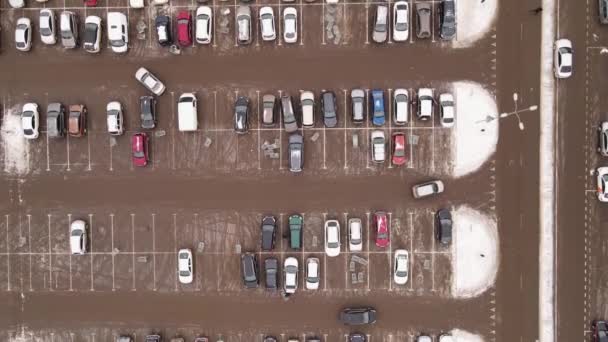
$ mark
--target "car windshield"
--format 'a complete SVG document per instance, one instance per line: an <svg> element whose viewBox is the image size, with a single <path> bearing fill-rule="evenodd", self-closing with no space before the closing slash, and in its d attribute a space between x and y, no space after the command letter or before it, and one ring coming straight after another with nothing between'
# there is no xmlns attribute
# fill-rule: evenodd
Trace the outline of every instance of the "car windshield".
<svg viewBox="0 0 608 342"><path fill-rule="evenodd" d="M190 274L190 272L188 271L181 271L179 272L180 276L185 277L189 276Z"/></svg>
<svg viewBox="0 0 608 342"><path fill-rule="evenodd" d="M155 78L150 75L150 74L147 73L143 75L142 80L143 82L148 88L153 89L157 86L157 82Z"/></svg>
<svg viewBox="0 0 608 342"><path fill-rule="evenodd" d="M78 111L72 111L69 113L69 117L72 118L79 118L80 114L80 112Z"/></svg>
<svg viewBox="0 0 608 342"><path fill-rule="evenodd" d="M87 23L85 26L85 33L84 38L85 42L91 43L95 43L97 39L97 33L98 27L96 24L92 23Z"/></svg>
<svg viewBox="0 0 608 342"><path fill-rule="evenodd" d="M182 259L189 259L189 254L185 252L181 253L180 252L179 258Z"/></svg>
<svg viewBox="0 0 608 342"><path fill-rule="evenodd" d="M190 22L189 21L188 19L181 19L179 20L178 21L178 25L186 25Z"/></svg>
<svg viewBox="0 0 608 342"><path fill-rule="evenodd" d="M379 239L383 239L383 240L388 238L388 233L383 231L379 232L377 236L378 236Z"/></svg>
<svg viewBox="0 0 608 342"><path fill-rule="evenodd" d="M125 45L126 44L124 40L121 38L122 39L118 39L110 40L110 45L113 47L121 47Z"/></svg>
<svg viewBox="0 0 608 342"><path fill-rule="evenodd" d="M293 15L287 15L285 19L285 30L288 34L289 37L291 37L295 36L296 26L296 17Z"/></svg>
<svg viewBox="0 0 608 342"><path fill-rule="evenodd" d="M396 148L394 154L397 157L403 157L405 156L405 152L403 148Z"/></svg>
<svg viewBox="0 0 608 342"><path fill-rule="evenodd" d="M71 236L74 237L79 237L82 233L83 232L79 229L75 229L71 232Z"/></svg>
<svg viewBox="0 0 608 342"><path fill-rule="evenodd" d="M565 66L565 65L561 67L561 71L564 72L570 72L572 71L572 67L570 66Z"/></svg>
<svg viewBox="0 0 608 342"><path fill-rule="evenodd" d="M160 41L164 41L168 40L167 32L165 27L163 26L158 26L157 29L157 33Z"/></svg>

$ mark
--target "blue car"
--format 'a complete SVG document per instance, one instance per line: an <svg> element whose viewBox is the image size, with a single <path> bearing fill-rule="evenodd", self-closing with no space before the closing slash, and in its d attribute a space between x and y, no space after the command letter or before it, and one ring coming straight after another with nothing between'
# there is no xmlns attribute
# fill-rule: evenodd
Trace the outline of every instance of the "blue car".
<svg viewBox="0 0 608 342"><path fill-rule="evenodd" d="M382 90L378 89L374 89L371 93L372 110L373 114L372 117L372 121L373 125L377 126L381 126L385 124L385 114L384 95Z"/></svg>

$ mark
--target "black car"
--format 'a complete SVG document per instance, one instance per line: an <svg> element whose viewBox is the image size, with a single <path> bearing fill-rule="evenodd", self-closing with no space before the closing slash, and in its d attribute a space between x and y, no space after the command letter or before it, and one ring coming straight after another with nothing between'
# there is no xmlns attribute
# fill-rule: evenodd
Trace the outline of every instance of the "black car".
<svg viewBox="0 0 608 342"><path fill-rule="evenodd" d="M235 103L235 119L234 128L237 134L243 134L248 132L249 125L248 121L249 111L249 98L245 96L239 96Z"/></svg>
<svg viewBox="0 0 608 342"><path fill-rule="evenodd" d="M454 0L444 0L441 4L440 27L440 37L445 40L452 40L456 35L456 20L455 5Z"/></svg>
<svg viewBox="0 0 608 342"><path fill-rule="evenodd" d="M321 95L321 108L322 110L324 123L327 128L332 128L337 126L337 110L336 97L334 91L323 91Z"/></svg>
<svg viewBox="0 0 608 342"><path fill-rule="evenodd" d="M258 272L258 268L256 256L252 253L245 253L241 255L241 263L242 273L244 284L246 288L257 288L259 283Z"/></svg>
<svg viewBox="0 0 608 342"><path fill-rule="evenodd" d="M359 333L353 333L349 335L349 342L366 342L366 335Z"/></svg>
<svg viewBox="0 0 608 342"><path fill-rule="evenodd" d="M268 258L264 260L265 273L266 277L265 278L265 285L267 289L273 290L277 290L279 286L278 279L278 260L275 258Z"/></svg>
<svg viewBox="0 0 608 342"><path fill-rule="evenodd" d="M165 15L160 15L156 17L155 22L156 29L158 42L161 46L167 46L172 44L172 38L171 31L172 33L171 25L171 21L169 16Z"/></svg>
<svg viewBox="0 0 608 342"><path fill-rule="evenodd" d="M608 323L605 321L598 320L600 321L595 321L592 323L593 337L593 342L608 342Z"/></svg>
<svg viewBox="0 0 608 342"><path fill-rule="evenodd" d="M261 228L262 236L262 243L261 241L263 251L269 251L273 250L274 246L276 230L276 221L275 217L271 216L265 216L262 220Z"/></svg>
<svg viewBox="0 0 608 342"><path fill-rule="evenodd" d="M141 127L145 129L154 129L156 125L156 99L152 96L140 96L141 123Z"/></svg>
<svg viewBox="0 0 608 342"><path fill-rule="evenodd" d="M48 137L64 137L66 128L65 119L65 107L60 103L50 103L47 107L47 120L46 118L47 126L47 131Z"/></svg>
<svg viewBox="0 0 608 342"><path fill-rule="evenodd" d="M363 307L359 308L347 308L343 310L340 314L340 320L343 324L348 325L359 325L372 324L376 322L376 316L377 314L375 309L367 307Z"/></svg>
<svg viewBox="0 0 608 342"><path fill-rule="evenodd" d="M451 243L452 237L452 217L450 211L447 209L439 209L436 214L436 239L442 244L447 245Z"/></svg>

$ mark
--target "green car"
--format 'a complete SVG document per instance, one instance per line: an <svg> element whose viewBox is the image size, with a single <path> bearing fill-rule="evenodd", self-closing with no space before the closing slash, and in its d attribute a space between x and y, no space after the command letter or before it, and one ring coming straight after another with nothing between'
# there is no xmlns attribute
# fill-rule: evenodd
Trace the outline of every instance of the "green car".
<svg viewBox="0 0 608 342"><path fill-rule="evenodd" d="M303 217L298 214L294 214L289 217L290 242L290 247L293 249L301 249L302 243L302 237Z"/></svg>

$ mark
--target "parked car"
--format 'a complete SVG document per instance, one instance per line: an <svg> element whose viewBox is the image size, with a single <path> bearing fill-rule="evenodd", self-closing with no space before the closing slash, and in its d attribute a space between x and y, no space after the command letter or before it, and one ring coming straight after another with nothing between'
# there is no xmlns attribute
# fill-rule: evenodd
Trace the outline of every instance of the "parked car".
<svg viewBox="0 0 608 342"><path fill-rule="evenodd" d="M97 53L100 51L101 31L102 31L101 24L101 18L97 16L86 16L85 23L83 39L83 46L84 50L90 53Z"/></svg>
<svg viewBox="0 0 608 342"><path fill-rule="evenodd" d="M129 0L129 6L132 8L140 9L145 7L145 5L144 0Z"/></svg>
<svg viewBox="0 0 608 342"><path fill-rule="evenodd" d="M118 12L109 12L107 15L108 39L110 45L112 50L116 53L126 53L128 50L129 35L128 32L128 22L127 17L124 13Z"/></svg>
<svg viewBox="0 0 608 342"><path fill-rule="evenodd" d="M456 342L452 336L451 334L447 333L441 333L438 338L438 342ZM608 342L608 338L607 336L606 342ZM604 342L606 341L602 341L600 342Z"/></svg>
<svg viewBox="0 0 608 342"><path fill-rule="evenodd" d="M192 283L193 279L193 260L192 253L190 249L180 249L178 252L178 274L180 283L184 284L188 284Z"/></svg>
<svg viewBox="0 0 608 342"><path fill-rule="evenodd" d="M359 325L372 324L376 322L377 313L375 309L368 307L361 307L359 308L347 308L343 310L340 314L340 320L343 324L348 325Z"/></svg>
<svg viewBox="0 0 608 342"><path fill-rule="evenodd" d="M306 262L306 289L315 290L319 288L320 278L320 263L318 258L313 257L309 257Z"/></svg>
<svg viewBox="0 0 608 342"><path fill-rule="evenodd" d="M243 45L247 45L251 43L252 39L252 32L251 28L252 24L251 10L249 6L239 6L236 12L236 27L238 28L237 39L238 44Z"/></svg>
<svg viewBox="0 0 608 342"><path fill-rule="evenodd" d="M376 126L380 126L384 125L385 121L385 113L384 98L384 94L382 90L378 89L371 90L372 115L372 124Z"/></svg>
<svg viewBox="0 0 608 342"><path fill-rule="evenodd" d="M192 16L190 11L180 11L176 17L177 25L177 38L178 44L182 47L187 47L192 45Z"/></svg>
<svg viewBox="0 0 608 342"><path fill-rule="evenodd" d="M393 40L396 42L403 42L408 40L409 36L409 5L408 1L396 1L393 7Z"/></svg>
<svg viewBox="0 0 608 342"><path fill-rule="evenodd" d="M32 29L31 22L29 18L18 18L15 33L15 42L17 50L25 52L30 51L31 47L32 35Z"/></svg>
<svg viewBox="0 0 608 342"><path fill-rule="evenodd" d="M393 274L393 280L395 284L402 285L406 284L408 280L409 274L409 254L407 250L403 249L398 249L394 251Z"/></svg>
<svg viewBox="0 0 608 342"><path fill-rule="evenodd" d="M196 37L197 43L202 44L210 44L212 40L213 16L213 12L210 6L201 6L197 8L196 17Z"/></svg>
<svg viewBox="0 0 608 342"><path fill-rule="evenodd" d="M434 99L433 98L433 90L429 88L420 88L418 91L418 109L417 113L419 119L424 121L432 119Z"/></svg>
<svg viewBox="0 0 608 342"><path fill-rule="evenodd" d="M418 336L417 335L416 342L433 342L432 337L430 335L422 334Z"/></svg>
<svg viewBox="0 0 608 342"><path fill-rule="evenodd" d="M265 285L266 289L273 290L277 290L279 285L278 284L278 260L275 258L268 258L264 260L265 276Z"/></svg>
<svg viewBox="0 0 608 342"><path fill-rule="evenodd" d="M414 198L421 198L441 193L444 191L444 185L442 181L438 180L432 181L416 185L412 189Z"/></svg>
<svg viewBox="0 0 608 342"><path fill-rule="evenodd" d="M453 94L445 93L440 95L439 99L440 115L440 124L444 127L449 128L454 126L455 118L455 107L454 103Z"/></svg>
<svg viewBox="0 0 608 342"><path fill-rule="evenodd" d="M55 18L54 11L50 9L41 9L39 16L39 31L42 43L49 45L52 45L56 44L56 33Z"/></svg>
<svg viewBox="0 0 608 342"><path fill-rule="evenodd" d="M357 218L351 218L348 220L349 238L349 251L354 252L362 251L363 247L363 241L362 224L361 219Z"/></svg>
<svg viewBox="0 0 608 342"><path fill-rule="evenodd" d="M261 229L261 249L264 251L271 251L274 249L276 230L277 229L276 224L276 218L273 216L266 216L262 218Z"/></svg>
<svg viewBox="0 0 608 342"><path fill-rule="evenodd" d="M307 127L313 127L315 122L314 114L315 102L314 93L310 91L303 91L300 96L300 100L302 113L302 126Z"/></svg>
<svg viewBox="0 0 608 342"><path fill-rule="evenodd" d="M265 94L262 99L263 105L263 109L262 122L264 126L273 126L275 122L276 97L271 94Z"/></svg>
<svg viewBox="0 0 608 342"><path fill-rule="evenodd" d="M592 324L593 342L607 342L608 340L608 324L606 321L600 320L596 320L592 322Z"/></svg>
<svg viewBox="0 0 608 342"><path fill-rule="evenodd" d="M141 132L133 134L131 139L132 159L133 165L137 167L143 167L147 166L149 160L148 147L148 137L146 133Z"/></svg>
<svg viewBox="0 0 608 342"><path fill-rule="evenodd" d="M73 137L81 137L86 135L87 129L87 110L86 106L79 104L69 105L68 128L68 134Z"/></svg>
<svg viewBox="0 0 608 342"><path fill-rule="evenodd" d="M236 133L241 134L247 133L249 129L249 98L245 96L239 96L235 103L235 112L234 116L235 120L234 127Z"/></svg>
<svg viewBox="0 0 608 342"><path fill-rule="evenodd" d="M283 11L283 38L286 43L296 43L298 39L298 31L297 24L298 20L297 11L294 7L286 7Z"/></svg>
<svg viewBox="0 0 608 342"><path fill-rule="evenodd" d="M140 99L140 111L141 127L144 129L154 129L156 126L156 99L152 96L141 96Z"/></svg>
<svg viewBox="0 0 608 342"><path fill-rule="evenodd" d="M559 79L565 78L569 78L572 74L573 70L573 50L571 41L567 39L560 39L555 42L554 53L554 63L555 77Z"/></svg>
<svg viewBox="0 0 608 342"><path fill-rule="evenodd" d="M599 201L604 202L608 202L608 167L599 167L597 170L597 185L598 197Z"/></svg>
<svg viewBox="0 0 608 342"><path fill-rule="evenodd" d="M404 165L407 161L406 152L406 141L405 134L401 132L393 133L392 140L393 138L392 149L392 157L391 161L393 165L398 166Z"/></svg>
<svg viewBox="0 0 608 342"><path fill-rule="evenodd" d="M446 40L452 40L456 35L456 23L455 0L443 0L440 6L441 10L440 21L440 38Z"/></svg>
<svg viewBox="0 0 608 342"><path fill-rule="evenodd" d="M98 0L84 0L84 3L85 7L96 7L98 3Z"/></svg>
<svg viewBox="0 0 608 342"><path fill-rule="evenodd" d="M372 161L376 163L384 163L386 156L385 148L386 142L385 136L383 131L379 130L375 130L371 132L371 141L372 151L371 149L372 157Z"/></svg>
<svg viewBox="0 0 608 342"><path fill-rule="evenodd" d="M198 127L198 122L197 99L194 93L184 93L179 97L178 104L178 131L196 131Z"/></svg>
<svg viewBox="0 0 608 342"><path fill-rule="evenodd" d="M8 0L9 5L13 8L23 8L25 5L25 1L23 0Z"/></svg>
<svg viewBox="0 0 608 342"><path fill-rule="evenodd" d="M284 273L284 290L286 294L292 294L296 292L298 285L298 260L294 257L287 257L284 262L283 275Z"/></svg>
<svg viewBox="0 0 608 342"><path fill-rule="evenodd" d="M372 40L377 43L383 43L387 40L388 34L388 7L385 5L377 5L374 17L374 22L372 36Z"/></svg>
<svg viewBox="0 0 608 342"><path fill-rule="evenodd" d="M323 116L324 123L327 128L332 128L337 126L337 106L335 93L332 91L323 91L321 94L321 105Z"/></svg>
<svg viewBox="0 0 608 342"><path fill-rule="evenodd" d="M123 116L122 105L117 101L112 101L107 104L106 111L106 120L108 133L111 135L122 135L124 130L123 123Z"/></svg>
<svg viewBox="0 0 608 342"><path fill-rule="evenodd" d="M602 121L598 127L598 151L601 155L605 157L608 156L608 121Z"/></svg>
<svg viewBox="0 0 608 342"><path fill-rule="evenodd" d="M165 85L157 78L145 68L141 67L135 72L135 77L143 86L154 94L160 97L164 93L165 89Z"/></svg>
<svg viewBox="0 0 608 342"><path fill-rule="evenodd" d="M289 136L289 143L288 147L289 155L289 168L291 172L301 172L303 168L304 158L303 149L304 141L302 135L294 133Z"/></svg>
<svg viewBox="0 0 608 342"><path fill-rule="evenodd" d="M260 19L260 24L262 39L265 41L274 41L276 38L275 21L273 8L269 6L265 6L260 9L259 13Z"/></svg>
<svg viewBox="0 0 608 342"><path fill-rule="evenodd" d="M365 93L363 89L352 89L351 92L352 116L353 123L360 123L364 121L365 99Z"/></svg>
<svg viewBox="0 0 608 342"><path fill-rule="evenodd" d="M388 218L386 213L382 211L374 212L373 219L374 225L376 233L376 238L375 242L376 246L383 248L388 247L390 243L390 239L389 226Z"/></svg>
<svg viewBox="0 0 608 342"><path fill-rule="evenodd" d="M57 137L63 137L65 134L66 125L65 122L65 107L60 103L49 103L47 107L46 117L47 127L47 136L52 138Z"/></svg>
<svg viewBox="0 0 608 342"><path fill-rule="evenodd" d="M168 46L173 43L172 36L171 20L169 16L165 15L160 15L155 18L155 23L157 38L158 43L162 46Z"/></svg>
<svg viewBox="0 0 608 342"><path fill-rule="evenodd" d="M340 226L338 220L327 220L324 226L325 234L325 252L327 256L332 257L338 256L340 253Z"/></svg>
<svg viewBox="0 0 608 342"><path fill-rule="evenodd" d="M599 0L599 8L598 6L599 14L599 19L601 24L608 24L608 0Z"/></svg>
<svg viewBox="0 0 608 342"><path fill-rule="evenodd" d="M439 209L436 214L436 226L435 237L441 244L446 245L450 244L452 239L452 217L449 209Z"/></svg>
<svg viewBox="0 0 608 342"><path fill-rule="evenodd" d="M265 337L263 342L277 342L277 339L275 337L271 336L267 336Z"/></svg>
<svg viewBox="0 0 608 342"><path fill-rule="evenodd" d="M134 342L132 337L128 335L119 335L116 339L116 341L114 342Z"/></svg>
<svg viewBox="0 0 608 342"><path fill-rule="evenodd" d="M367 342L366 335L365 335L361 333L351 333L348 338L348 342Z"/></svg>
<svg viewBox="0 0 608 342"><path fill-rule="evenodd" d="M70 248L71 254L76 255L81 255L87 253L87 236L88 224L83 220L77 219L72 221L70 225Z"/></svg>
<svg viewBox="0 0 608 342"><path fill-rule="evenodd" d="M395 125L405 125L409 120L409 93L407 89L399 88L395 89L393 97L394 107L394 114L393 121Z"/></svg>
<svg viewBox="0 0 608 342"><path fill-rule="evenodd" d="M431 15L432 7L431 3L425 2L418 2L414 5L416 5L417 30L416 34L418 39L427 39L431 37Z"/></svg>
<svg viewBox="0 0 608 342"><path fill-rule="evenodd" d="M283 95L281 98L281 106L283 118L283 123L286 133L295 133L298 129L298 124L296 119L292 101L291 96L287 95Z"/></svg>
<svg viewBox="0 0 608 342"><path fill-rule="evenodd" d="M258 276L258 267L256 257L253 253L245 253L241 255L241 265L243 281L246 288L257 288L259 283Z"/></svg>
<svg viewBox="0 0 608 342"><path fill-rule="evenodd" d="M78 21L76 16L74 12L68 11L63 11L60 15L60 34L62 46L67 49L71 49L75 48L78 44L79 33L78 26Z"/></svg>
<svg viewBox="0 0 608 342"><path fill-rule="evenodd" d="M159 335L154 334L150 335L147 335L145 341L146 342L160 342L162 341L162 337Z"/></svg>
<svg viewBox="0 0 608 342"><path fill-rule="evenodd" d="M38 105L35 103L26 103L23 107L21 115L21 122L24 138L29 139L34 139L38 138L39 134L39 114Z"/></svg>
<svg viewBox="0 0 608 342"><path fill-rule="evenodd" d="M302 240L303 218L300 214L294 214L289 217L288 223L289 225L289 234L290 248L295 250L301 249L302 245Z"/></svg>

